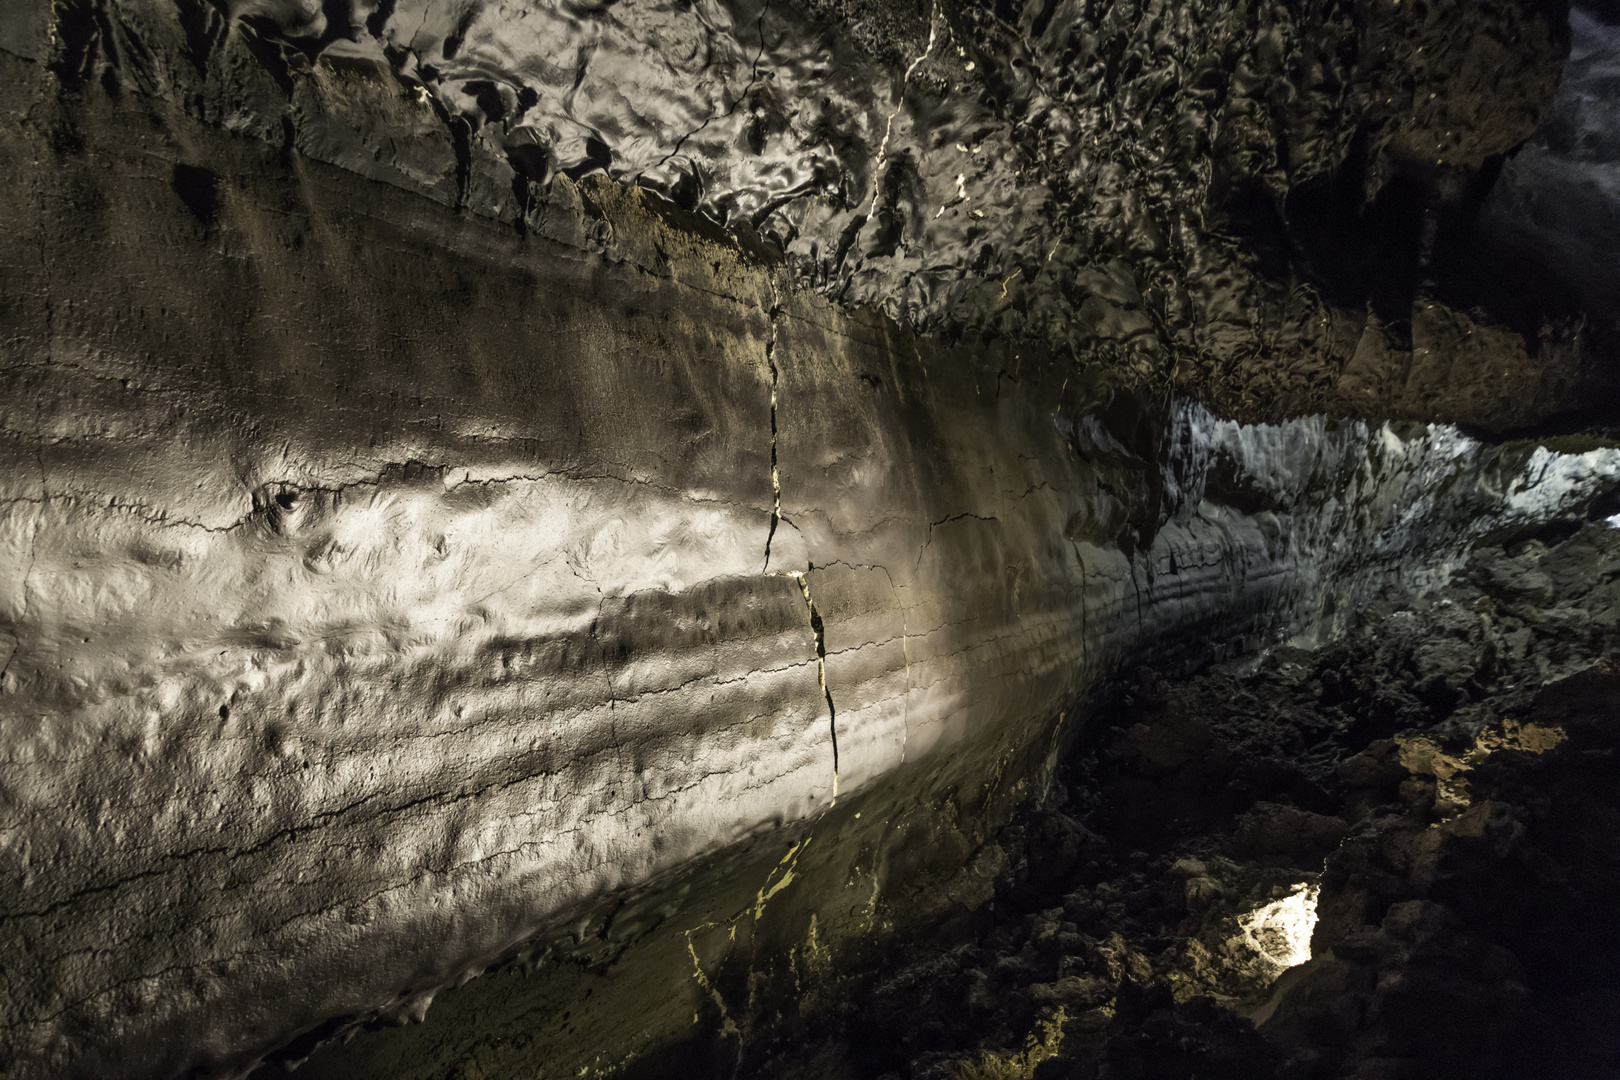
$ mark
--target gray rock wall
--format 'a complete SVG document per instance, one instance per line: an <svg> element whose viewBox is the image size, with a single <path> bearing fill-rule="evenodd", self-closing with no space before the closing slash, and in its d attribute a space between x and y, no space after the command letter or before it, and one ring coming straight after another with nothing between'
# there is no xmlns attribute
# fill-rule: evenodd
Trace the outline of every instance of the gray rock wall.
<svg viewBox="0 0 1620 1080"><path fill-rule="evenodd" d="M1485 450L1445 429L1394 430L1312 420L1267 429L1216 421L1201 409L1083 393L1038 350L940 345L783 285L772 268L681 226L633 188L562 181L528 233L201 123L160 99L94 89L69 95L41 65L0 52L0 216L9 226L0 246L0 846L0 1068L20 1077L165 1077L237 1071L299 1036L339 1034L347 1021L419 1017L435 994L542 940L637 974L613 1001L646 1009L627 1037L623 1013L587 1033L559 1026L537 1055L573 1068L631 1058L705 1026L741 1038L756 961L828 954L976 901L972 855L1014 804L1038 790L1065 708L1129 654L1194 661L1315 629L1379 574L1437 564L1483 530L1581 508L1614 481L1611 451L1553 460L1526 447ZM797 918L750 945L737 934L789 900ZM1514 483L1545 494L1502 508ZM720 974L746 944L747 977Z"/></svg>

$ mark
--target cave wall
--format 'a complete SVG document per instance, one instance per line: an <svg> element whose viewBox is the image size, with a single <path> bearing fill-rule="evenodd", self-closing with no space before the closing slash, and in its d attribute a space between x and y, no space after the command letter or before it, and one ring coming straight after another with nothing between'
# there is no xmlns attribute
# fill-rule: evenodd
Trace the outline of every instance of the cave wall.
<svg viewBox="0 0 1620 1080"><path fill-rule="evenodd" d="M944 345L874 310L834 306L762 250L635 186L559 174L517 214L470 205L476 169L442 192L321 159L303 117L289 143L161 88L130 86L139 53L122 37L118 78L65 76L58 32L8 7L0 56L3 372L0 486L4 893L0 1059L11 1076L131 1077L224 1074L377 1019L420 1019L434 995L508 959L540 968L471 1039L529 1033L528 1054L567 1068L601 1068L693 1036L741 1039L757 976L786 980L892 932L981 901L987 872L973 857L1015 804L1038 791L1075 697L1132 655L1183 664L1332 630L1381 579L1438 572L1476 536L1586 510L1613 487L1615 454L1482 445L1450 429L1323 419L1251 425L1075 376L1062 354L1010 338ZM372 1059L378 1075L441 1075L449 1065L406 1041ZM609 979L590 1023L556 1018L596 978ZM220 45L254 80L251 34ZM622 1034L629 1009L647 1011L633 1041ZM328 62L294 89L347 70Z"/></svg>

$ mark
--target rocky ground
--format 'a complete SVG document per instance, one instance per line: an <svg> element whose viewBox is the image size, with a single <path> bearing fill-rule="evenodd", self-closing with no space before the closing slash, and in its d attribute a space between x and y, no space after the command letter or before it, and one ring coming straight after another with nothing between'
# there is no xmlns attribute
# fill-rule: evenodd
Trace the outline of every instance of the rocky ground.
<svg viewBox="0 0 1620 1080"><path fill-rule="evenodd" d="M739 1061L739 1074L925 1080L996 1078L1488 1078L1620 1076L1620 995L1610 974L1620 956L1614 901L1620 870L1620 531L1598 522L1479 547L1447 587L1420 598L1391 593L1366 604L1351 635L1318 651L1277 650L1246 669L1212 669L1175 683L1140 668L1099 704L1051 801L1001 835L996 900L851 981L840 1010Z"/></svg>

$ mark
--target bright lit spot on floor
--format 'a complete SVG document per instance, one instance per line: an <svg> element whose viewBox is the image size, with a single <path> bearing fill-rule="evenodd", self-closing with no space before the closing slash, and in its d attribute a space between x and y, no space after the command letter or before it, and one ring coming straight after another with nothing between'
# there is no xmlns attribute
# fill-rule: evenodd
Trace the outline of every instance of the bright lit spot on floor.
<svg viewBox="0 0 1620 1080"><path fill-rule="evenodd" d="M1280 968L1288 968L1307 962L1311 957L1310 941L1318 920L1317 905L1319 886L1302 883L1289 895L1266 904L1238 920L1247 944Z"/></svg>
<svg viewBox="0 0 1620 1080"><path fill-rule="evenodd" d="M1620 512L1605 519L1609 527L1620 529Z"/></svg>

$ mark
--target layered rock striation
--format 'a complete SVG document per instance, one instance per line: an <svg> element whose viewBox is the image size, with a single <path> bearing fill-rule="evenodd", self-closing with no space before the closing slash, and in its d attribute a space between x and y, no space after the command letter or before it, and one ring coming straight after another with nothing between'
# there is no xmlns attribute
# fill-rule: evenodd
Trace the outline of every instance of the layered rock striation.
<svg viewBox="0 0 1620 1080"><path fill-rule="evenodd" d="M1009 116L1075 123L1034 75L1092 33L1108 110L1082 124L1117 155L1159 144L1170 116L1249 115L1196 71L1255 74L1262 99L1307 76L1338 88L1274 122L1336 131L1277 174L1276 148L1173 162L1215 184L1210 160L1272 161L1268 190L1339 168L1356 139L1345 125L1405 62L1369 60L1396 29L1341 12L1142 12L1110 38L1094 28L1128 9L1078 10L1018 32L1041 61L1023 60L1004 15L856 12L847 41L816 11L633 10L184 3L10 7L0 19L4 243L0 243L0 633L2 1066L15 1077L230 1076L385 1020L421 1019L437 993L511 960L540 970L468 1026L368 1050L375 1076L437 1075L519 1033L546 1068L610 1070L687 1039L735 1049L772 993L874 940L984 901L993 830L1047 782L1075 700L1130 656L1173 666L1337 631L1370 589L1438 582L1478 538L1608 510L1620 464L1615 449L1481 443L1451 427L1315 417L1247 424L1158 392L1175 385L1217 404L1245 385L1264 414L1329 399L1268 385L1277 352L1253 351L1243 327L1182 351L1175 331L1124 327L1160 308L1111 243L1145 236L1141 265L1179 267L1273 330L1278 283L1234 247L1167 240L1126 190L1159 174L1138 164L1115 195L1084 171L1102 162ZM1521 139L1550 80L1558 26L1535 7L1479 5L1528 45L1449 60L1515 71L1524 114L1492 112L1447 151L1468 167ZM1556 412L1579 370L1523 352L1480 396L1481 421L1503 427ZM1399 183L1419 124L1363 145L1370 193ZM1448 404L1401 405L1410 380L1372 392L1363 411L1459 418ZM899 176L915 176L917 222L901 223ZM940 164L986 159L940 196ZM1275 348L1311 364L1327 355L1283 334ZM1200 348L1228 368L1174 376ZM1206 206L1165 179L1165 206Z"/></svg>

